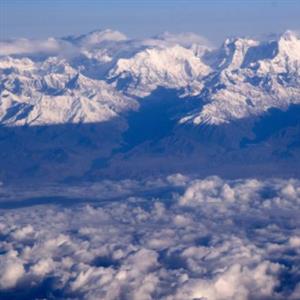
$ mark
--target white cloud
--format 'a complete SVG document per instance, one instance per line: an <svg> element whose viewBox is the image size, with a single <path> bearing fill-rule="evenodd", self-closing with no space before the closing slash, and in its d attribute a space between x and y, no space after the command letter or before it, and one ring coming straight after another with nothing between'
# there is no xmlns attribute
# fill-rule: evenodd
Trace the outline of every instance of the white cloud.
<svg viewBox="0 0 300 300"><path fill-rule="evenodd" d="M166 177L168 178L166 178L168 182L172 185L177 186L185 186L190 179L188 176L185 176L181 174L176 173L178 174L173 174Z"/></svg>
<svg viewBox="0 0 300 300"><path fill-rule="evenodd" d="M28 225L24 227L16 230L16 231L12 233L12 237L16 240L22 240L27 238L25 237L29 237L27 236L33 234L34 231L31 225Z"/></svg>
<svg viewBox="0 0 300 300"><path fill-rule="evenodd" d="M52 271L54 267L54 263L52 259L50 258L46 258L39 260L37 263L32 266L31 271L33 274L39 277L41 277L43 278L44 276Z"/></svg>
<svg viewBox="0 0 300 300"><path fill-rule="evenodd" d="M204 46L211 47L211 44L208 39L204 37L191 32L181 33L174 34L169 32L165 32L162 34L157 36L157 38L164 40L170 43L177 44L181 45L185 47L190 47L195 44Z"/></svg>
<svg viewBox="0 0 300 300"><path fill-rule="evenodd" d="M23 38L17 39L5 41L0 41L0 56L11 55L16 55L27 54L27 55L39 53L50 55L71 55L79 51L75 47L67 42L53 38L49 38L44 40L33 40Z"/></svg>
<svg viewBox="0 0 300 300"><path fill-rule="evenodd" d="M230 299L234 300L245 299L261 299L264 297L271 297L273 294L273 290L277 283L275 275L278 268L276 265L269 262L261 262L259 265L253 268L244 267L238 264L235 264L229 267L223 272L215 278L211 280L197 280L197 279L187 283L182 289L176 297L178 299L210 299L223 300Z"/></svg>
<svg viewBox="0 0 300 300"><path fill-rule="evenodd" d="M23 276L25 272L24 267L22 261L17 258L16 256L16 252L14 251L9 251L6 255L1 257L0 262L0 268L1 272L0 279L0 288L3 289L7 289L14 288L18 282Z"/></svg>
<svg viewBox="0 0 300 300"><path fill-rule="evenodd" d="M2 210L0 216L1 251L5 254L0 257L0 294L7 289L13 290L25 284L33 288L43 284L44 280L55 278L46 293L59 290L65 299L78 295L87 299L161 299L174 300L202 298L211 300L230 299L296 299L299 294L298 282L300 222L298 216L300 212L300 203L298 195L300 184L299 180L224 180L218 177L211 177L204 179L193 179L178 175L144 181L105 181L89 186L68 188L69 195L86 195L87 203L81 202L70 206L46 204L35 206ZM153 192L158 191L163 187L171 192L163 197L153 196ZM287 285L284 275L291 279ZM35 297L46 298L42 293Z"/></svg>
<svg viewBox="0 0 300 300"><path fill-rule="evenodd" d="M123 41L127 40L127 37L122 33L121 32L108 29L104 30L98 30L88 33L88 34L77 37L77 39L75 36L75 41L79 42L79 44L85 47L91 47L97 45L99 45L104 42L116 42Z"/></svg>
<svg viewBox="0 0 300 300"><path fill-rule="evenodd" d="M289 242L290 246L294 248L299 248L300 250L300 236L292 236L291 238L290 236Z"/></svg>

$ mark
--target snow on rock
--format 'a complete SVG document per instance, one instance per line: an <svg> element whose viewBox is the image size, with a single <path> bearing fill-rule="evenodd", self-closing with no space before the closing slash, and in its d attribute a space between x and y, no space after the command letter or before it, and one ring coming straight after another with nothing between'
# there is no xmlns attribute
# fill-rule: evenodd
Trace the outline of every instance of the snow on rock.
<svg viewBox="0 0 300 300"><path fill-rule="evenodd" d="M137 108L137 103L133 100L119 93L111 86L104 81L93 79L86 77L70 66L66 60L55 57L51 57L42 62L34 62L29 59L21 59L5 58L0 61L0 76L2 84L1 89L0 112L1 123L7 125L34 125L107 121L112 118L118 117L121 112Z"/></svg>
<svg viewBox="0 0 300 300"><path fill-rule="evenodd" d="M182 123L187 122L191 122L195 124L207 123L216 125L233 121L232 120L261 115L270 108L287 109L290 104L300 104L300 40L295 33L289 31L282 34L278 40L260 42L244 39L237 39L232 42L226 41L220 50L209 54L207 58L210 64L214 66L215 71L210 74L204 84L205 87L199 95L206 103L200 112L193 113L181 119Z"/></svg>
<svg viewBox="0 0 300 300"><path fill-rule="evenodd" d="M288 30L277 39L262 41L244 38L232 38L225 41L220 49L212 50L204 39L194 34L175 34L165 33L150 39L136 40L129 40L121 32L110 30L90 32L85 35L55 39L51 38L43 42L26 40L25 51L17 41L3 42L6 50L0 55L0 75L1 85L0 122L6 125L43 124L73 122L96 122L118 117L120 113L137 108L137 104L132 97L144 98L160 87L177 90L180 97L198 96L201 101L198 109L181 115L179 123L191 123L196 125L204 123L218 125L245 118L262 115L271 108L287 109L289 105L300 103L300 40L296 33Z"/></svg>
<svg viewBox="0 0 300 300"><path fill-rule="evenodd" d="M138 53L134 56L128 59L124 58L119 59L115 68L111 70L109 76L112 78L125 82L126 92L129 94L141 97L147 96L158 87L164 87L172 89L178 89L190 86L196 81L198 82L198 89L201 90L202 86L200 79L202 78L210 72L210 68L200 60L200 58L195 55L192 50L177 45L169 47L158 47L148 48Z"/></svg>

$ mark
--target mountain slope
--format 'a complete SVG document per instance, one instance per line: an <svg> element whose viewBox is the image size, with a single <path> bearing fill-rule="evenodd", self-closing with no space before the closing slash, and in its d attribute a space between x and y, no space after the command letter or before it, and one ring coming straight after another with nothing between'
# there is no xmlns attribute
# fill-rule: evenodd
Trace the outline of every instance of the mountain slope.
<svg viewBox="0 0 300 300"><path fill-rule="evenodd" d="M161 47L157 47L140 52L133 56L127 59L120 58L115 67L109 72L109 78L114 79L121 83L124 86L126 93L140 97L144 97L148 95L153 91L159 87L163 87L173 89L187 88L190 87L200 91L203 87L201 80L205 76L210 72L210 68L206 65L194 54L192 50L176 45L177 46Z"/></svg>
<svg viewBox="0 0 300 300"><path fill-rule="evenodd" d="M8 57L0 59L1 100L0 107L0 123L11 126L28 125L40 125L53 124L76 123L84 122L85 123L106 121L112 118L118 117L119 113L133 109L137 109L138 105L136 101L118 93L112 86L108 85L105 81L97 80L86 77L70 66L66 60L55 57L51 57L42 62L35 62L27 58L20 59Z"/></svg>
<svg viewBox="0 0 300 300"><path fill-rule="evenodd" d="M246 118L250 116L258 116L263 114L269 109L273 107L285 110L291 104L300 104L300 40L295 33L287 31L278 40L265 42L241 39L227 40L219 51L207 54L207 58L214 67L215 71L210 74L205 83L205 88L201 91L200 96L207 102L199 113L197 112L183 119L182 122L191 121L195 124L207 123L212 124L217 124L228 123L232 120Z"/></svg>
<svg viewBox="0 0 300 300"><path fill-rule="evenodd" d="M106 30L92 32L88 34L44 41L27 41L25 49L20 40L1 42L4 46L0 56L0 157L1 168L0 177L9 180L77 180L110 177L147 176L159 173L182 172L204 174L219 174L233 177L276 174L290 176L299 176L300 151L300 40L296 33L288 31L278 37L265 41L242 38L227 39L219 49L212 49L203 39L192 34L175 36L168 33L143 40L130 40L119 32Z"/></svg>

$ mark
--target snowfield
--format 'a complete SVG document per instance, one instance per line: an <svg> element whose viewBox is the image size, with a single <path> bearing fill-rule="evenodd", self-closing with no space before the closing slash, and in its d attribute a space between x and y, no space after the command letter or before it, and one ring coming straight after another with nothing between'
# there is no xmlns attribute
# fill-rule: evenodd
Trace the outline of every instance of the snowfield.
<svg viewBox="0 0 300 300"><path fill-rule="evenodd" d="M12 189L4 185L1 189L1 203L0 229L1 239L0 276L0 299L134 299L138 300L151 299L227 299L239 300L246 299L300 299L300 220L300 181L293 179L286 180L278 179L260 180L256 179L234 180L224 180L218 177L199 179L177 174L168 177L142 181L126 180L117 182L105 181L79 187L68 186L66 190L59 188L60 195L54 186L38 190L26 191ZM61 198L55 199L54 194Z"/></svg>

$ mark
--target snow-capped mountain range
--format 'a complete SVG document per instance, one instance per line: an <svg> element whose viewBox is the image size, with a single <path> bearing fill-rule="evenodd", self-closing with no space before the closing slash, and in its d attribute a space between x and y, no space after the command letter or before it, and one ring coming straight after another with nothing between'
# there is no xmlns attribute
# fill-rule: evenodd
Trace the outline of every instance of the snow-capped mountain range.
<svg viewBox="0 0 300 300"><path fill-rule="evenodd" d="M128 143L126 132L133 136L134 122L141 122L136 126L144 133L149 131L149 126L155 131L165 131L164 135L155 136L153 132L137 140L128 148L134 157L139 153L153 152L147 142L155 140L155 145L163 148L166 154L166 144L181 140L176 152L186 153L187 132L193 131L191 141L216 143L229 137L230 141L236 137L236 144L247 145L260 138L255 133L259 118L266 119L272 110L285 115L279 119L283 120L288 112L287 120L292 120L292 125L285 121L278 128L272 123L265 126L277 129L276 134L284 128L287 135L284 139L286 147L299 144L299 134L300 76L300 39L296 32L289 31L268 40L256 40L248 38L229 38L218 48L212 47L205 39L193 34L174 35L167 33L148 39L129 39L122 33L110 30L92 32L85 35L39 40L18 39L0 42L0 121L2 130L15 131L17 127L28 128L59 126L71 124L83 126L87 124L100 124L112 122L116 125L117 140L104 159L111 159L110 155L120 149L117 160L123 155L122 145ZM272 143L268 141L268 146L274 142L273 132L271 128L268 138L272 137ZM255 151L255 157L264 152L266 148ZM298 158L298 147L291 155ZM214 128L214 133L210 134L207 128ZM203 150L196 150L196 157ZM206 133L200 132L203 125ZM233 144L228 141L228 150ZM6 137L1 143L8 143ZM280 139L282 145L282 131Z"/></svg>

